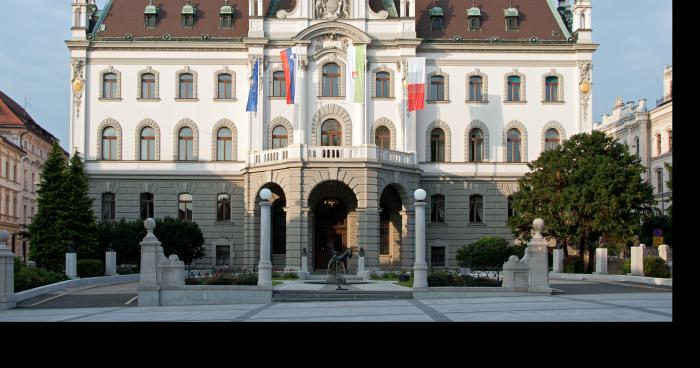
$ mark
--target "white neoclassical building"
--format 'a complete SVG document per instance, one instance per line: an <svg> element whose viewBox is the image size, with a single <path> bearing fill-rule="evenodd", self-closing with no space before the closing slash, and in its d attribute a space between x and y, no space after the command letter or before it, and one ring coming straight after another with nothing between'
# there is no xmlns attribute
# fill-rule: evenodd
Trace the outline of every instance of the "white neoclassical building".
<svg viewBox="0 0 700 368"><path fill-rule="evenodd" d="M309 269L325 269L331 250L364 249L368 269L410 269L414 263L414 208L411 193L419 187L428 191L427 258L431 267L455 267L455 251L460 247L486 235L513 238L507 223L510 197L528 166L547 146L559 144L571 135L592 130L592 58L591 1L503 0L474 1L438 0L110 0L99 10L92 0L72 0L72 39L67 41L72 64L71 148L84 154L96 213L105 221L171 216L198 222L205 236L207 255L197 263L211 267L252 268L259 262L259 191L267 187L273 192L272 261L274 269L300 268L302 252L307 251ZM363 103L348 103L345 99L347 50L350 45L366 45L366 96ZM426 57L426 109L408 113L406 92L407 58ZM297 47L299 64L295 106L286 102L281 50ZM261 58L262 86L257 114L246 112L252 60Z"/></svg>

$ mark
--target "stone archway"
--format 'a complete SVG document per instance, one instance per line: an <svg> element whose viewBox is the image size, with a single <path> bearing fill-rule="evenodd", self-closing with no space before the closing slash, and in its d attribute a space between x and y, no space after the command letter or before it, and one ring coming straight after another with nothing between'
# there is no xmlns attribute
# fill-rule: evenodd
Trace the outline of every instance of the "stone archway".
<svg viewBox="0 0 700 368"><path fill-rule="evenodd" d="M256 195L257 208L259 209L259 192L265 188L269 189L272 193L271 201L272 205L271 212L271 247L270 254L273 270L284 270L287 262L286 257L287 250L286 237L287 228L286 203L286 196L283 189L277 183L267 183L261 187Z"/></svg>
<svg viewBox="0 0 700 368"><path fill-rule="evenodd" d="M404 213L402 204L401 195L398 189L393 185L388 185L383 190L380 197L379 236L379 260L380 268L391 271L398 270L401 266L401 253L403 225L404 221L403 216Z"/></svg>

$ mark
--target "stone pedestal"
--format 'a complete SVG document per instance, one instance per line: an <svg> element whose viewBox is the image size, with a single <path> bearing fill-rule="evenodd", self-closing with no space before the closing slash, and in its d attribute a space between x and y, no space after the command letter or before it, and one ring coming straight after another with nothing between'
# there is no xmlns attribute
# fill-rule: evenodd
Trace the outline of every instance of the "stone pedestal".
<svg viewBox="0 0 700 368"><path fill-rule="evenodd" d="M608 274L608 248L596 248L596 252L595 267L596 271L593 273L598 274Z"/></svg>
<svg viewBox="0 0 700 368"><path fill-rule="evenodd" d="M644 245L640 243L640 246L631 248L631 271L630 275L635 276L644 276L643 264L644 250Z"/></svg>
<svg viewBox="0 0 700 368"><path fill-rule="evenodd" d="M415 251L415 263L413 268L414 272L414 281L413 288L415 289L428 287L427 278L427 271L428 269L425 258L426 251L425 234L425 213L426 203L424 202L426 195L425 191L421 189L417 189L414 194L416 201L414 204L415 208L415 226L416 230Z"/></svg>
<svg viewBox="0 0 700 368"><path fill-rule="evenodd" d="M159 271L160 275L159 282L160 289L184 289L185 284L184 282L185 276L184 267L184 263L180 261L178 256L174 254L171 254L168 259L159 263Z"/></svg>
<svg viewBox="0 0 700 368"><path fill-rule="evenodd" d="M70 279L76 279L78 278L77 273L77 254L74 252L70 252L65 254L66 259L65 268L65 272L66 276Z"/></svg>
<svg viewBox="0 0 700 368"><path fill-rule="evenodd" d="M10 309L16 307L16 301L14 293L14 254L7 248L7 241L10 237L10 233L5 230L0 230L0 310Z"/></svg>
<svg viewBox="0 0 700 368"><path fill-rule="evenodd" d="M261 200L260 203L261 212L260 223L260 258L258 266L258 286L272 287L272 281L271 276L272 265L270 261L271 233L271 204L269 200L272 195L271 191L268 189L263 189L260 193Z"/></svg>
<svg viewBox="0 0 700 368"><path fill-rule="evenodd" d="M502 287L514 291L528 291L529 285L529 265L525 257L521 260L516 256L514 255L509 257L509 259L503 266L503 280Z"/></svg>
<svg viewBox="0 0 700 368"><path fill-rule="evenodd" d="M666 263L670 263L671 261L671 250L669 246L664 244L663 244L658 247L659 257L663 259Z"/></svg>
<svg viewBox="0 0 700 368"><path fill-rule="evenodd" d="M116 256L116 252L114 251L107 251L105 254L105 275L108 276L112 276L117 275Z"/></svg>
<svg viewBox="0 0 700 368"><path fill-rule="evenodd" d="M553 264L552 271L556 273L560 273L564 272L563 261L564 257L564 253L562 249L554 249L553 252Z"/></svg>
<svg viewBox="0 0 700 368"><path fill-rule="evenodd" d="M160 306L159 264L163 261L167 262L160 242L153 233L156 223L151 217L144 221L145 228L147 229L147 234L140 243L141 251L140 275L138 289L138 306Z"/></svg>
<svg viewBox="0 0 700 368"><path fill-rule="evenodd" d="M544 221L541 219L535 219L533 222L533 227L535 231L535 234L529 245L529 263L530 267L529 274L529 281L530 283L528 291L533 292L542 292L551 293L551 289L549 286L548 251L548 244L547 240L543 238L541 232L544 226Z"/></svg>

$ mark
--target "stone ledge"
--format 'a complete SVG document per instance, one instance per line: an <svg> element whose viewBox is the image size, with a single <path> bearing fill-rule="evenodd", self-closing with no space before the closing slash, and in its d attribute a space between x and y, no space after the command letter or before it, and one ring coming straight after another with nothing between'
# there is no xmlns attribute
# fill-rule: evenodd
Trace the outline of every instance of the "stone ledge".
<svg viewBox="0 0 700 368"><path fill-rule="evenodd" d="M187 305L203 305L226 304L264 304L272 302L272 288L256 286L230 285L187 285L184 289L176 290L160 290L160 306Z"/></svg>
<svg viewBox="0 0 700 368"><path fill-rule="evenodd" d="M653 285L672 286L672 278L658 278L639 276L620 275L598 274L578 274L560 273L550 272L549 275L550 280L567 280L590 281L607 281L628 282L632 282Z"/></svg>
<svg viewBox="0 0 700 368"><path fill-rule="evenodd" d="M16 300L18 302L41 295L51 293L63 289L90 286L107 285L117 283L138 282L140 275L138 274L131 274L127 275L107 276L69 280L57 283L47 285L23 291L15 294Z"/></svg>
<svg viewBox="0 0 700 368"><path fill-rule="evenodd" d="M429 288L413 289L413 298L418 300L425 299L450 299L484 297L519 296L531 296L534 294L526 291L520 291L499 287L427 287Z"/></svg>

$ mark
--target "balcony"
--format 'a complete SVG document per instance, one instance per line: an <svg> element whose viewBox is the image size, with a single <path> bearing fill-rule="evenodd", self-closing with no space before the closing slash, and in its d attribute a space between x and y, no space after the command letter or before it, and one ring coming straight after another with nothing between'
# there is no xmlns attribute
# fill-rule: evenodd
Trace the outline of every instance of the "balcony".
<svg viewBox="0 0 700 368"><path fill-rule="evenodd" d="M298 161L311 162L336 162L340 161L345 162L363 162L367 161L406 166L412 166L417 164L416 156L412 153L380 149L374 146L340 146L336 147L328 146L317 146L295 145L283 148L261 151L251 153L250 160L250 166L256 167L288 162Z"/></svg>

